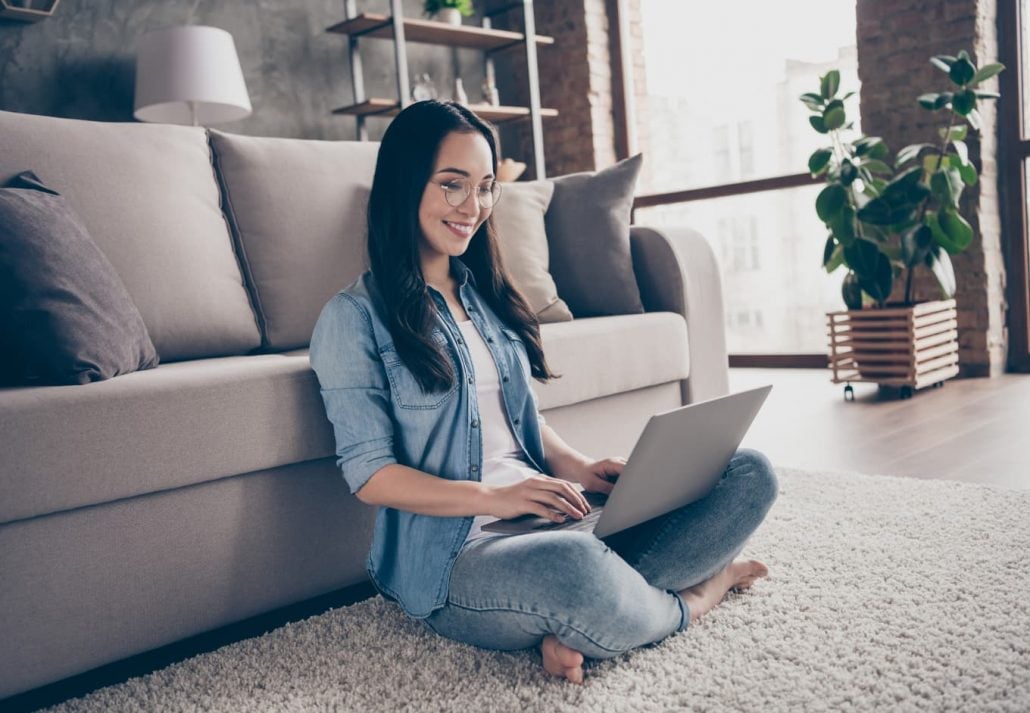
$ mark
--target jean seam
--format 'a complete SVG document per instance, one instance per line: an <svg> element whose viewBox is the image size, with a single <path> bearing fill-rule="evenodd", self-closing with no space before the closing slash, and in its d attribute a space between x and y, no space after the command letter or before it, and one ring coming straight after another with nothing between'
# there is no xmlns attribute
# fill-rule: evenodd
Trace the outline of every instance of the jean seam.
<svg viewBox="0 0 1030 713"><path fill-rule="evenodd" d="M557 619L561 624L570 628L576 633L584 638L593 645L607 652L618 654L627 652L637 647L623 648L611 648L600 643L586 633L580 628L573 624L562 620L555 616L550 617L534 612L525 611L514 607L496 606L482 607L466 606L450 601L448 605L468 611L480 612L497 611L512 613L517 613L525 615L532 616L542 619Z"/></svg>

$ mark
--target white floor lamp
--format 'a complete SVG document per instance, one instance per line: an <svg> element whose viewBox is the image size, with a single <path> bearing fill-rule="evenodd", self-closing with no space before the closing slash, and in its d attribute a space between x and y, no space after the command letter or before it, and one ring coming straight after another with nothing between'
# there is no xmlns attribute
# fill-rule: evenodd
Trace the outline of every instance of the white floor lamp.
<svg viewBox="0 0 1030 713"><path fill-rule="evenodd" d="M191 125L196 126L242 119L253 111L232 36L223 29L204 26L184 26L152 31L140 37L137 56L134 115L140 121Z"/></svg>

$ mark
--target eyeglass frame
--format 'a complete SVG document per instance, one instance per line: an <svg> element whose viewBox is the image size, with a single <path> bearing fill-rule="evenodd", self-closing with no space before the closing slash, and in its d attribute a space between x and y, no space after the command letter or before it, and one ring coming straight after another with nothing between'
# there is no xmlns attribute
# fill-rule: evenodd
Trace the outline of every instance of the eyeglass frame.
<svg viewBox="0 0 1030 713"><path fill-rule="evenodd" d="M437 181L431 181L441 188L446 203L451 207L456 208L464 204L472 193L473 189L471 181L467 181L456 179L449 179L441 182ZM478 207L492 210L498 203L502 194L501 183L495 179L493 179L491 185L489 192L492 197L490 205L484 206L482 200L477 190L476 202ZM451 193L446 186L451 185L459 185L463 187L463 194L459 203L452 203L450 197Z"/></svg>

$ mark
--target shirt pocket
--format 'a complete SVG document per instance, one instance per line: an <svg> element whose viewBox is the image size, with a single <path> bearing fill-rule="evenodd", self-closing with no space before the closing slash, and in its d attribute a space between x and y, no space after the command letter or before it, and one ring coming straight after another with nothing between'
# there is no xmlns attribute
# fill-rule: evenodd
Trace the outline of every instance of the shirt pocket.
<svg viewBox="0 0 1030 713"><path fill-rule="evenodd" d="M390 383L391 395L397 405L405 409L427 410L439 408L453 396L457 388L460 373L455 367L455 379L450 389L444 392L425 392L414 375L402 361L393 345L389 344L380 349L380 354ZM440 329L433 329L432 338L451 362L453 369L454 363L446 337Z"/></svg>

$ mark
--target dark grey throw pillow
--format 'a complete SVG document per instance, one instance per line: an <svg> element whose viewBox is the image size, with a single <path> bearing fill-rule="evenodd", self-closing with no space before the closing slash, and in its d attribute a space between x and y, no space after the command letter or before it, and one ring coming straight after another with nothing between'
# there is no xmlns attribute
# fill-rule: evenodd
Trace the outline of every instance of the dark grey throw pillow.
<svg viewBox="0 0 1030 713"><path fill-rule="evenodd" d="M633 269L630 244L630 214L635 186L642 162L642 153L600 171L572 174L551 179L555 185L554 195L545 215L545 222L550 254L550 270L560 296L576 317L640 313L644 311Z"/></svg>
<svg viewBox="0 0 1030 713"><path fill-rule="evenodd" d="M60 194L44 185L32 172L23 172L0 188L0 355L3 362L3 382L8 385L83 384L158 365L158 356L139 312L108 259L97 246L73 209Z"/></svg>

